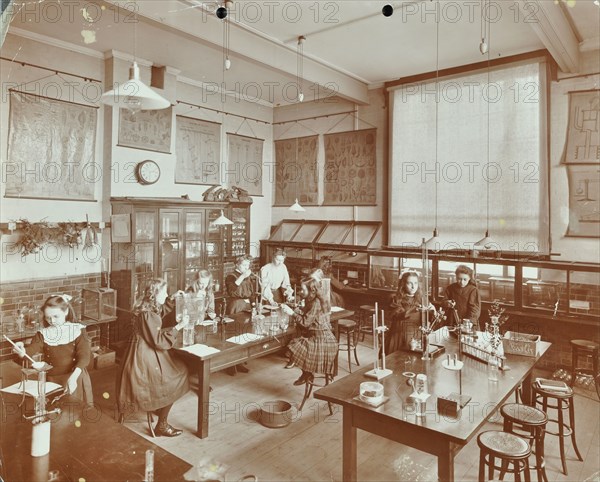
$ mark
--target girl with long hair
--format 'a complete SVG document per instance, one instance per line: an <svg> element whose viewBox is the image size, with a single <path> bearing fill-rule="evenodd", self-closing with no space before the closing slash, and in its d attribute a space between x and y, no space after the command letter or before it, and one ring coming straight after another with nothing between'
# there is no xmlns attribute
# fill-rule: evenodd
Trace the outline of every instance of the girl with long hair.
<svg viewBox="0 0 600 482"><path fill-rule="evenodd" d="M183 362L172 357L169 351L174 345L179 331L185 326L186 321L182 321L173 327L167 328L162 327L163 318L173 310L173 301L167 297L167 282L161 279L152 279L146 287L143 296L135 305L133 319L134 329L117 377L117 401L122 420L123 414L139 410L157 412L159 419L152 435L175 437L183 432L171 426L166 419L174 402L189 390L187 370Z"/></svg>
<svg viewBox="0 0 600 482"><path fill-rule="evenodd" d="M303 329L303 335L294 339L289 343L290 361L302 370L301 376L295 381L293 385L301 385L314 379L314 374L323 374L333 376L335 371L335 360L338 350L337 340L332 332L329 317L331 306L330 301L322 292L320 282L313 278L304 278L301 283L300 294L305 301L304 306L293 313L295 323Z"/></svg>
<svg viewBox="0 0 600 482"><path fill-rule="evenodd" d="M453 324L460 325L463 319L467 319L471 321L476 328L479 324L479 320L481 309L481 304L480 295L474 279L474 273L472 269L465 265L459 265L456 269L455 273L456 277L456 282L449 285L445 291L445 300L444 305L451 310L454 316Z"/></svg>

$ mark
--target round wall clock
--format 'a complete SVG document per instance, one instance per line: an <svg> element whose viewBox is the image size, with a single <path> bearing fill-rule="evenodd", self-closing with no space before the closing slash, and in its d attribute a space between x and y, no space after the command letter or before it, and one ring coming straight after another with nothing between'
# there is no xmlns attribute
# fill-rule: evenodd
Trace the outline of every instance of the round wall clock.
<svg viewBox="0 0 600 482"><path fill-rule="evenodd" d="M160 177L160 169L158 165L155 161L150 160L146 160L137 164L135 173L139 183L144 185L148 185L156 183Z"/></svg>

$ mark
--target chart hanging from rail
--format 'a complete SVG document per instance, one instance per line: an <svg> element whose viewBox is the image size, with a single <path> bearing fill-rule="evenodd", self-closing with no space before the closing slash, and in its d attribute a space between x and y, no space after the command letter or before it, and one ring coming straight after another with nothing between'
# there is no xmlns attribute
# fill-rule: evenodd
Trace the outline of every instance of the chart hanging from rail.
<svg viewBox="0 0 600 482"><path fill-rule="evenodd" d="M600 238L600 211L598 199L600 199L600 164L594 165L571 165L567 166L568 170L569 188L569 222L567 236L572 237L587 237Z"/></svg>
<svg viewBox="0 0 600 482"><path fill-rule="evenodd" d="M324 205L376 205L376 129L365 129L324 135L325 155Z"/></svg>
<svg viewBox="0 0 600 482"><path fill-rule="evenodd" d="M563 158L563 163L570 164L591 164L600 163L600 90L569 92L569 121L566 145Z"/></svg>
<svg viewBox="0 0 600 482"><path fill-rule="evenodd" d="M15 197L80 201L94 201L95 182L101 180L100 169L95 160L95 146L97 126L97 107L47 98L15 91L10 91L10 104L8 152L8 160L5 164L5 197Z"/></svg>
<svg viewBox="0 0 600 482"><path fill-rule="evenodd" d="M133 113L127 109L119 108L119 120L118 145L120 146L158 152L167 153L171 153L172 117L172 106L165 109L155 110L143 110L136 113Z"/></svg>
<svg viewBox="0 0 600 482"><path fill-rule="evenodd" d="M263 148L264 140L231 133L227 133L228 145L228 163L227 172L222 174L222 183L231 186L236 186L247 191L250 196L262 196L262 170Z"/></svg>
<svg viewBox="0 0 600 482"><path fill-rule="evenodd" d="M189 184L208 184L213 185L220 184L220 144L221 124L183 116L176 116L176 148L177 156L175 174L175 182Z"/></svg>
<svg viewBox="0 0 600 482"><path fill-rule="evenodd" d="M287 139L275 141L276 176L275 199L274 206L288 206L294 203L296 197L302 205L318 205L318 172L317 165L318 143L318 135Z"/></svg>

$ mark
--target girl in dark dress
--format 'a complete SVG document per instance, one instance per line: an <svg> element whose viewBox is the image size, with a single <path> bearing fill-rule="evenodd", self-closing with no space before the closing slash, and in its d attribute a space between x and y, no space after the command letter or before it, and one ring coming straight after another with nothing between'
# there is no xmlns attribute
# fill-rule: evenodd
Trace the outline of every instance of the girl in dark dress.
<svg viewBox="0 0 600 482"><path fill-rule="evenodd" d="M456 278L456 282L449 285L445 291L445 300L444 304L453 314L451 318L455 325L460 325L463 319L467 319L471 321L476 328L478 326L481 309L480 295L473 277L473 270L467 266L463 265L459 265L455 272Z"/></svg>
<svg viewBox="0 0 600 482"><path fill-rule="evenodd" d="M302 279L300 295L305 299L305 306L293 312L287 305L282 305L293 315L296 325L303 328L303 335L292 340L288 346L291 361L302 370L301 376L295 381L293 385L301 385L314 379L314 373L334 376L335 369L335 360L338 350L337 341L331 330L330 320L329 322L330 302L323 295L320 288L320 282L312 278Z"/></svg>
<svg viewBox="0 0 600 482"><path fill-rule="evenodd" d="M420 340L420 333L419 328L422 322L422 314L424 299L419 284L419 276L417 272L411 271L404 272L400 279L397 293L393 295L388 309L390 314L386 317L386 321L389 320L389 333L385 338L385 351L386 355L402 349L407 351L410 347L410 342L413 338ZM434 309L430 303L429 310Z"/></svg>
<svg viewBox="0 0 600 482"><path fill-rule="evenodd" d="M182 361L173 358L169 352L176 340L178 331L184 327L188 320L183 320L173 327L162 329L162 320L174 307L171 299L167 300L167 283L161 279L150 280L145 290L143 298L134 309L134 330L121 366L117 379L117 402L121 414L138 410L158 412L158 422L154 431L155 435L172 437L179 435L183 432L168 424L167 418L173 403L189 390L187 369Z"/></svg>
<svg viewBox="0 0 600 482"><path fill-rule="evenodd" d="M35 334L32 341L26 348L22 342L15 343L18 347L15 351L22 358L26 352L29 356L42 353L44 361L53 367L48 373L48 380L63 385L68 393L85 400L90 406L93 402L91 384L87 369L91 359L91 344L86 332L84 325L71 322L74 318L74 313L69 301L71 297L67 295L53 295L46 299L41 308L45 326Z"/></svg>

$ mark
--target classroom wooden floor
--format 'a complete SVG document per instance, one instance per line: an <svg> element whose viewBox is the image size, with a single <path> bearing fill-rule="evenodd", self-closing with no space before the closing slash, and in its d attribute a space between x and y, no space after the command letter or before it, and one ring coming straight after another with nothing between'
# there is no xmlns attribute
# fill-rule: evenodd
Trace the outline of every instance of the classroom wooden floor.
<svg viewBox="0 0 600 482"><path fill-rule="evenodd" d="M208 439L201 440L194 435L196 424L196 395L190 392L175 404L169 420L172 425L185 430L182 435L172 439L161 437L153 439L154 443L192 464L205 460L224 463L228 466L227 481L235 481L248 474L255 474L259 481L341 481L342 417L338 409L330 417L326 403L311 399L291 425L278 429L265 428L258 422L258 408L264 401L285 400L293 404L301 402L304 387L294 387L292 383L300 373L298 369L284 370L285 360L278 354L251 361L249 374L237 374L234 378L222 372L212 375L210 434ZM577 391L575 403L578 444L585 462L577 461L570 443L567 441L568 477L561 472L557 437L546 437L546 460L548 481L600 481L600 405L593 391ZM358 442L359 452L359 481L437 481L437 467L434 457L359 430ZM115 367L92 372L96 404L114 414L114 380L116 371ZM455 473L458 481L476 481L479 456L476 440L472 440L458 455L455 461ZM363 365L373 363L373 351L367 341L359 346L359 359ZM126 424L128 428L150 439L144 416L140 416L138 422L133 421ZM346 354L340 353L340 376L347 374ZM502 429L499 420L492 420L485 429Z"/></svg>

